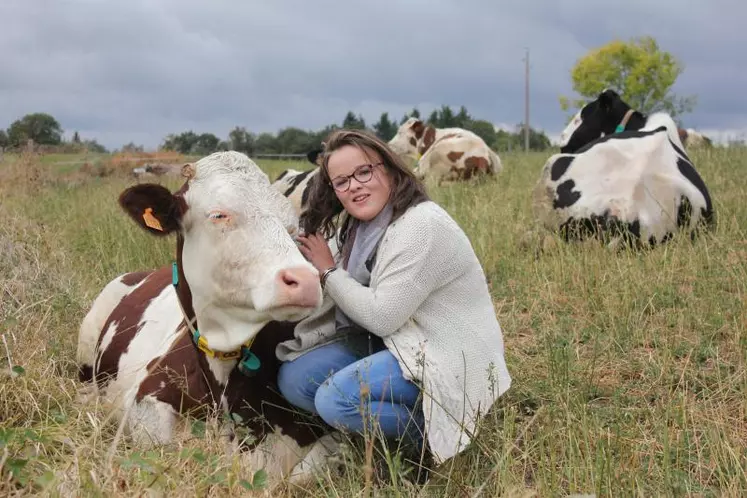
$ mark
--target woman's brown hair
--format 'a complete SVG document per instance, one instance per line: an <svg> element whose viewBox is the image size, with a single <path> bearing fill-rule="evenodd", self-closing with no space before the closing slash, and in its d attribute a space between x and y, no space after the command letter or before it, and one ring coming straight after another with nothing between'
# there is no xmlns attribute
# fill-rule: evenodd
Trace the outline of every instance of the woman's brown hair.
<svg viewBox="0 0 747 498"><path fill-rule="evenodd" d="M324 142L325 146L317 161L320 165L320 172L310 181L307 208L300 221L302 230L308 234L317 233L329 240L336 232L335 218L342 212L343 208L334 191L328 171L329 156L335 151L348 144L357 147L369 156L368 149L376 152L381 158L385 168L391 179L392 186L389 201L392 207L392 221L396 220L410 207L430 199L429 198L422 183L418 181L410 169L402 159L390 149L388 145L375 135L365 130L338 129L331 132ZM344 215L337 240L338 247L343 247L354 224L352 217Z"/></svg>

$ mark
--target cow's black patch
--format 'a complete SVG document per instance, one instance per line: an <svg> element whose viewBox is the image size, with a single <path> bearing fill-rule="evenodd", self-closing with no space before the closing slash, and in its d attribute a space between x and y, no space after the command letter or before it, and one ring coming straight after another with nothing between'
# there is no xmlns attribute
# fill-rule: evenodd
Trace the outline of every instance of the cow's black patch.
<svg viewBox="0 0 747 498"><path fill-rule="evenodd" d="M313 169L311 170L305 171L297 175L292 179L290 183L290 187L288 188L284 194L286 197L292 194L299 184L310 174L314 171Z"/></svg>
<svg viewBox="0 0 747 498"><path fill-rule="evenodd" d="M289 172L291 170L285 170L273 181L276 182L280 180L286 176Z"/></svg>
<svg viewBox="0 0 747 498"><path fill-rule="evenodd" d="M564 175L568 168L574 160L574 156L565 156L558 159L554 163L551 168L551 181L557 181Z"/></svg>
<svg viewBox="0 0 747 498"><path fill-rule="evenodd" d="M566 241L575 240L579 241L591 238L595 238L605 243L609 243L612 238L618 237L622 238L624 245L631 247L641 245L640 236L640 222L636 220L632 222L625 222L614 216L610 216L609 209L600 215L593 215L587 218L570 218L559 227L559 233ZM649 240L649 244L655 244L655 238L654 241Z"/></svg>
<svg viewBox="0 0 747 498"><path fill-rule="evenodd" d="M689 199L685 196L681 196L680 200L680 204L678 208L677 221L677 227L684 227L689 226L692 218L692 211L693 209Z"/></svg>
<svg viewBox="0 0 747 498"><path fill-rule="evenodd" d="M575 184L574 180L567 180L556 187L556 197L553 202L554 209L559 209L569 207L576 203L581 197L581 193L577 191L573 191Z"/></svg>
<svg viewBox="0 0 747 498"><path fill-rule="evenodd" d="M701 208L701 214L705 223L711 227L715 222L715 219L710 195L704 182L691 163L683 158L678 158L677 163L678 169L683 176L699 190L704 197L706 204L705 208Z"/></svg>

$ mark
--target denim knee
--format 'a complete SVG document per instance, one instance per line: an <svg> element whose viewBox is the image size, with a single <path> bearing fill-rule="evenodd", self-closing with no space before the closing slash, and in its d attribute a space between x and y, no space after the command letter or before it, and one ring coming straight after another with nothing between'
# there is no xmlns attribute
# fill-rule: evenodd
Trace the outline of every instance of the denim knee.
<svg viewBox="0 0 747 498"><path fill-rule="evenodd" d="M315 392L308 383L299 381L299 376L293 363L283 363L280 367L277 380L278 388L282 396L288 400L291 404L312 413L316 413L314 402L314 398Z"/></svg>

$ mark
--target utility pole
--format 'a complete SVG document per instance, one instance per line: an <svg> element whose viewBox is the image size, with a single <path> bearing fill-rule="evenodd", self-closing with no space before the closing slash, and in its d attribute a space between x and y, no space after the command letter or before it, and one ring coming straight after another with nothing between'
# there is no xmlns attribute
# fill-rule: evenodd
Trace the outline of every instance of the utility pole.
<svg viewBox="0 0 747 498"><path fill-rule="evenodd" d="M526 48L525 63L525 107L524 130L525 153L528 153L529 149L529 71L529 50L530 49Z"/></svg>

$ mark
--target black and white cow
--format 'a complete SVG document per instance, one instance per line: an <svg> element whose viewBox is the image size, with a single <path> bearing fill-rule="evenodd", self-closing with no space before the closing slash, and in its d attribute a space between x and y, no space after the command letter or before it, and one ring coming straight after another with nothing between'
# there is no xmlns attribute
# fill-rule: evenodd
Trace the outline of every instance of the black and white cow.
<svg viewBox="0 0 747 498"><path fill-rule="evenodd" d="M567 240L597 236L615 246L624 241L637 246L647 243L652 246L667 241L680 229L690 231L693 237L700 226L712 227L715 223L715 214L708 189L685 152L674 120L667 113L657 113L647 116L631 108L615 91L607 89L578 112L561 135L561 153L551 156L545 164L533 194L535 214L544 227L558 232Z"/></svg>
<svg viewBox="0 0 747 498"><path fill-rule="evenodd" d="M319 171L319 159L322 149L315 149L306 154L308 161L318 167L305 171L300 171L293 169L288 169L282 172L271 185L289 199L298 217L301 218L307 207L309 193L311 186Z"/></svg>

